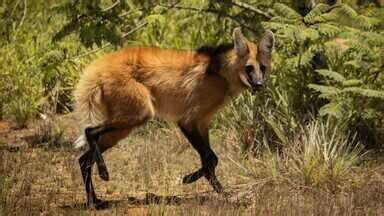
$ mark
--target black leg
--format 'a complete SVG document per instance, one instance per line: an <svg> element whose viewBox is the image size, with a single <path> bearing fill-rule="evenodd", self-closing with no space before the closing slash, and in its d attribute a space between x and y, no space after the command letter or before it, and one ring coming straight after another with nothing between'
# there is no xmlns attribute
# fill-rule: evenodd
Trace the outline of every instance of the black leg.
<svg viewBox="0 0 384 216"><path fill-rule="evenodd" d="M92 181L92 166L94 162L93 159L93 151L89 150L83 154L79 159L79 162L85 188L87 196L87 205L90 207L94 206L95 207L99 206L102 202L101 200L97 199L96 193L95 193Z"/></svg>
<svg viewBox="0 0 384 216"><path fill-rule="evenodd" d="M106 149L105 147L100 148L98 143L102 135L109 132L117 130L119 128L100 126L97 127L89 127L85 129L85 133L90 149L82 155L79 159L80 166L85 187L87 196L87 203L90 208L102 209L108 207L108 202L105 202L99 199L97 199L92 182L92 165L96 162L99 172L99 176L104 180L109 180L109 176L102 154Z"/></svg>
<svg viewBox="0 0 384 216"><path fill-rule="evenodd" d="M209 143L209 139L208 132L205 134L201 134L197 128L198 127L193 127L193 129L187 129L180 124L179 125L180 129L192 145L197 151L199 153L202 164L202 168L201 168L195 172L185 176L183 179L183 183L186 184L191 183L197 180L203 176L207 179L212 186L216 192L220 193L223 192L223 188L217 178L215 174L215 169L218 163L218 159L217 157L211 148Z"/></svg>
<svg viewBox="0 0 384 216"><path fill-rule="evenodd" d="M104 128L103 126L99 126L97 127L89 127L85 129L85 133L87 140L89 144L90 150L92 153L92 159L97 162L96 163L98 168L100 178L106 181L110 180L109 179L109 174L103 158L99 147L97 143L101 136L106 133L114 130L112 129L114 128Z"/></svg>
<svg viewBox="0 0 384 216"><path fill-rule="evenodd" d="M110 180L109 179L109 174L103 158L101 153L106 149L100 149L98 142L103 135L110 132L122 130L136 126L140 125L150 118L148 117L142 117L138 118L124 119L124 121L118 121L94 127L87 127L85 130L85 135L90 148L93 154L93 158L96 162L99 173L100 178L106 181Z"/></svg>

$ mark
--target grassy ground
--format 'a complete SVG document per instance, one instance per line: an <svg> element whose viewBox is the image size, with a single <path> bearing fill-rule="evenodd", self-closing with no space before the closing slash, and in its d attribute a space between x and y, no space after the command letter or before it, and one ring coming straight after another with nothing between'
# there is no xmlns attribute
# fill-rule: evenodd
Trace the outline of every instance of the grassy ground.
<svg viewBox="0 0 384 216"><path fill-rule="evenodd" d="M241 159L237 144L229 130L224 138L213 135L212 144L220 159L217 175L230 195L228 199L215 194L204 179L190 185L181 185L181 178L199 167L198 156L176 128L153 130L151 126L144 127L136 131L128 138L104 155L111 177L109 182L102 182L94 172L97 195L109 201L108 209L98 211L86 210L85 205L85 195L77 160L82 151L75 151L68 147L44 147L37 142L36 133L41 137L41 123L34 123L29 129L13 130L7 122L0 122L0 179L2 186L0 190L0 215L16 214L21 215L91 214L104 215L110 214L151 215L277 215L377 215L384 214L384 166L379 153L368 154L359 164L353 168L348 178L317 186L301 184L289 178L275 176L261 172L249 172L264 165L265 155L246 160ZM75 121L67 117L59 120L65 139L62 144L68 145L75 136L77 129L73 127Z"/></svg>

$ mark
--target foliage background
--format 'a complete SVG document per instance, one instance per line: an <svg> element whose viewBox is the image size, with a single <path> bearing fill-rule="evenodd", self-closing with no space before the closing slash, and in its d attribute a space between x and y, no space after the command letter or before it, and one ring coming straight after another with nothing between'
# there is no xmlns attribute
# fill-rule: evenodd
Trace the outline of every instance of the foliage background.
<svg viewBox="0 0 384 216"><path fill-rule="evenodd" d="M384 96L383 87L383 40L384 14L380 1L347 1L341 2L303 1L216 1L212 0L170 1L48 1L14 1L6 0L1 3L0 56L1 74L0 117L14 119L20 127L25 127L28 121L45 113L63 113L70 112L72 108L72 91L82 69L89 61L106 52L133 44L188 49L194 49L205 44L215 45L230 41L231 30L236 26L241 26L246 35L256 41L265 28L273 30L277 37L277 44L274 56L274 70L270 77L267 89L255 97L246 92L223 111L216 122L215 128L231 127L235 124L239 131L247 131L243 141L244 148L260 146L260 140L282 144L287 140L308 120L330 118L353 133L357 132L359 137L368 145L378 147L382 145Z"/></svg>
<svg viewBox="0 0 384 216"><path fill-rule="evenodd" d="M220 151L235 158L236 171L241 170L243 178L250 182L270 181L292 185L323 186L332 192L334 187L345 188L357 188L369 179L382 183L382 176L371 170L369 175L357 176L356 166L364 171L369 165L363 165L367 149L382 155L384 135L384 12L382 0L347 0L343 1L321 0L250 0L244 1L226 0L222 1L212 0L150 1L129 0L125 1L99 0L2 0L0 4L0 120L13 121L18 129L28 127L39 119L44 119L37 142L56 146L72 144L64 138L64 130L53 118L46 120L47 116L53 116L71 113L73 104L72 92L84 67L94 59L123 46L140 45L180 49L195 49L203 45L217 45L231 40L231 33L234 27L240 26L247 37L256 41L267 28L275 33L277 42L273 57L273 71L269 76L266 88L255 95L246 92L226 106L217 116L212 126L211 138L231 144ZM154 136L149 130L154 128L174 132L174 125L155 120L133 138L141 140L143 136ZM0 170L0 179L9 185L18 179L17 172L10 178L6 168L13 167L4 165ZM10 187L0 191L1 200L14 190ZM175 146L180 144L176 139Z"/></svg>

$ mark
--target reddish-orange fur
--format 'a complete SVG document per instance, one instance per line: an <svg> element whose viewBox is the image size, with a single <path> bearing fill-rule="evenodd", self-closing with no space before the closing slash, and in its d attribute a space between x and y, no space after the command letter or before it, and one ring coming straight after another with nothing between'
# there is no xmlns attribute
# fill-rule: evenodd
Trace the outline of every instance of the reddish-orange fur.
<svg viewBox="0 0 384 216"><path fill-rule="evenodd" d="M152 47L129 47L108 55L96 61L87 67L79 82L75 91L76 103L76 109L82 119L82 124L86 127L84 139L79 139L77 144L89 144L90 149L80 157L79 161L87 193L88 203L91 205L100 203L94 192L91 178L91 167L95 159L98 166L100 177L105 180L110 179L101 153L128 135L133 128L142 124L151 118L157 117L176 122L183 133L200 155L202 166L199 170L184 177L182 183L191 183L204 176L213 187L216 192L223 193L223 188L216 177L215 170L218 160L209 143L209 124L217 110L230 98L237 95L247 87L255 88L261 86L266 72L271 70L271 53L274 40L271 32L257 45L247 40L241 33L240 29L235 29L233 34L234 42L233 48L222 46L213 50L201 49L197 51L179 50L169 50Z"/></svg>
<svg viewBox="0 0 384 216"><path fill-rule="evenodd" d="M96 125L103 122L128 121L132 118L140 120L157 116L168 120L185 122L200 121L201 127L206 127L213 115L229 96L238 94L244 87L236 75L231 86L220 74L207 74L206 69L209 62L209 57L203 54L199 54L194 51L174 50L166 50L150 47L130 47L116 52L96 61L85 70L75 92L78 111L85 113L87 124ZM231 66L235 68L236 55L231 51L225 55ZM98 110L94 117L87 117L96 110Z"/></svg>

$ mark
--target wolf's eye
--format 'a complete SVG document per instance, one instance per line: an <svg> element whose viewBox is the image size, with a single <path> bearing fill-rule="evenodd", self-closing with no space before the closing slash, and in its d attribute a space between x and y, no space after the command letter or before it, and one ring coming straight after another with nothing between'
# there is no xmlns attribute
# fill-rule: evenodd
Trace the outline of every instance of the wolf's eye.
<svg viewBox="0 0 384 216"><path fill-rule="evenodd" d="M254 67L251 65L247 65L245 68L245 72L248 74L252 73L254 71Z"/></svg>

